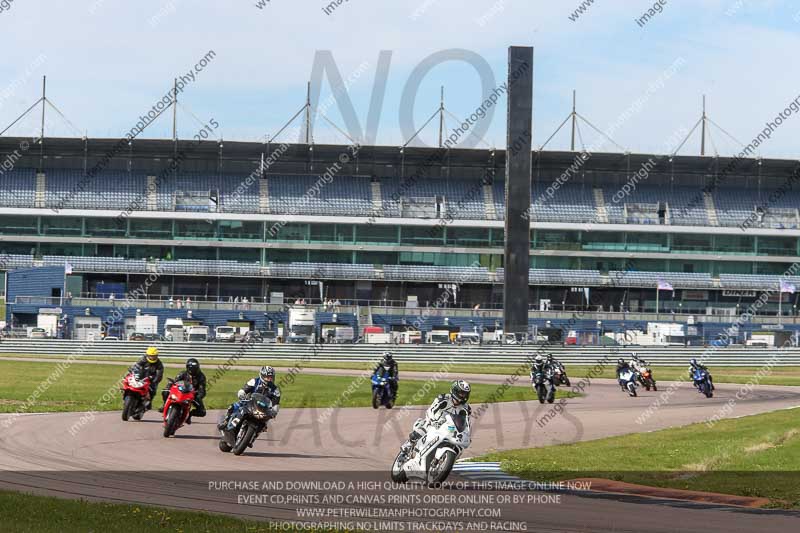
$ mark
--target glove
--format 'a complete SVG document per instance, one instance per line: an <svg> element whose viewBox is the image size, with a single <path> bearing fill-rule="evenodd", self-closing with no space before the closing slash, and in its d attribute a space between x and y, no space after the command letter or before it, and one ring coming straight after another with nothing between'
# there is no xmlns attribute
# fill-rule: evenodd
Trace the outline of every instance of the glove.
<svg viewBox="0 0 800 533"><path fill-rule="evenodd" d="M247 395L243 389L238 391L238 398L240 401L245 399Z"/></svg>

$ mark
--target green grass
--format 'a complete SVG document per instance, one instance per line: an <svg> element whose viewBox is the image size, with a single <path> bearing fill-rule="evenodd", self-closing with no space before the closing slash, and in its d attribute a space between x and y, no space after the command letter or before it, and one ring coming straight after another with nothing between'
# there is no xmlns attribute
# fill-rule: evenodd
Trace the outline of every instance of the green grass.
<svg viewBox="0 0 800 533"><path fill-rule="evenodd" d="M231 517L200 512L191 512L146 506L88 502L84 500L68 500L4 491L0 491L0 531L11 531L18 533L98 532L179 533L263 533L279 531L299 531L295 529L270 528L269 524L242 520ZM304 530L305 531L325 532L344 531L327 529Z"/></svg>
<svg viewBox="0 0 800 533"><path fill-rule="evenodd" d="M30 412L47 412L121 409L121 394L112 388L128 371L126 365L74 364L69 366L60 378L52 380L52 385L43 391L29 409L22 409L27 399L56 369L56 362L21 362L0 360L0 412L16 412L22 410ZM293 376L295 381L282 384L281 407L363 407L371 405L371 384L368 378L359 380L350 376L320 376L301 372ZM226 372L215 384L209 386L205 404L210 409L226 408L236 398L236 394L246 381L254 376L254 372L238 370ZM438 393L445 391L449 382L443 381L428 387L429 391L414 398L415 394L425 385L426 381L401 380L396 405L428 405ZM511 388L498 400L503 401L535 400L535 395L530 386L516 386ZM498 389L498 385L473 384L471 400L475 405L484 402ZM208 379L214 375L216 367L206 364L204 368ZM110 402L104 402L100 399L111 388L113 393ZM567 391L560 391L557 397L571 397L575 395ZM178 370L168 368L164 377L174 376ZM354 382L358 385L351 394L344 394ZM278 373L277 382L281 384L287 373Z"/></svg>
<svg viewBox="0 0 800 533"><path fill-rule="evenodd" d="M492 453L476 460L501 461L504 470L524 478L543 481L564 480L585 477L597 477L646 485L769 498L775 507L800 508L800 408L721 421L711 427L703 423L672 429L534 449L524 449Z"/></svg>
<svg viewBox="0 0 800 533"><path fill-rule="evenodd" d="M719 366L711 368L715 383L747 383L763 365L755 365L748 367L731 367ZM770 374L759 379L759 384L772 385L800 386L800 366L791 366L787 367L773 367ZM519 365L496 365L456 364L448 367L451 373L476 374L509 375L516 371ZM303 363L303 368L363 370L370 367L372 363L356 362L339 362L309 361ZM652 366L655 376L658 381L671 381L687 378L688 361L686 366ZM236 362L236 366L248 366L259 367L267 363L277 367L293 367L297 361L243 357ZM443 369L446 361L437 364L411 363L401 363L401 371L437 372ZM592 366L576 365L567 365L568 375L576 377L586 376L592 370ZM597 377L613 379L615 365L612 360ZM4 357L37 358L53 358L53 356L25 354L0 354L0 362ZM100 358L88 356L76 358L80 360L107 361L119 361L114 358ZM202 359L205 365L218 365L224 363L225 359ZM184 358L161 357L165 362L176 363L184 363Z"/></svg>

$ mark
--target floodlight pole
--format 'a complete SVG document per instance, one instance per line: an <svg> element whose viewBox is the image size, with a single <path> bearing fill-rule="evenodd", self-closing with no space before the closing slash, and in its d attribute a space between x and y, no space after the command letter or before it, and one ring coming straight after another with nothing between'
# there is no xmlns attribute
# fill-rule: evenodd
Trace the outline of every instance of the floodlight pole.
<svg viewBox="0 0 800 533"><path fill-rule="evenodd" d="M441 85L440 105L440 109L439 134L438 145L441 149L443 145L443 138L444 116L444 87Z"/></svg>
<svg viewBox="0 0 800 533"><path fill-rule="evenodd" d="M174 84L173 91L174 95L173 108L173 131L174 155L175 159L177 155L177 139L178 141L177 132L177 109L178 99L177 82L177 78L174 78Z"/></svg>
<svg viewBox="0 0 800 533"><path fill-rule="evenodd" d="M307 145L310 144L310 137L311 117L310 113L311 109L311 84L310 80L307 84L307 97L305 109L306 123L306 129L305 142Z"/></svg>
<svg viewBox="0 0 800 533"><path fill-rule="evenodd" d="M706 122L707 118L706 113L706 98L703 94L702 101L702 113L701 136L701 156L705 156L705 149L706 127Z"/></svg>
<svg viewBox="0 0 800 533"><path fill-rule="evenodd" d="M571 151L574 152L575 150L576 119L577 117L576 110L576 90L573 89L573 98L572 115L571 113L572 119L571 144Z"/></svg>
<svg viewBox="0 0 800 533"><path fill-rule="evenodd" d="M39 142L40 148L40 154L39 171L43 171L43 156L44 142L45 120L45 112L47 100L46 99L46 76L44 74L42 84L42 95L41 99L42 105L41 121Z"/></svg>

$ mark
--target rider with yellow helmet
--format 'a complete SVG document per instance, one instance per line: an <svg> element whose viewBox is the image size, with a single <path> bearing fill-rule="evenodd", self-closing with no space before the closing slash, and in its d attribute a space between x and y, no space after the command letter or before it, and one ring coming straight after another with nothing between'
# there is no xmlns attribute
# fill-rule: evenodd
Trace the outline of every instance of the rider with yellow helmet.
<svg viewBox="0 0 800 533"><path fill-rule="evenodd" d="M159 352L156 347L152 346L147 348L146 353L135 365L139 369L141 378L146 376L150 378L150 398L147 402L146 409L150 409L152 400L158 388L158 386L163 377L164 369L163 363L159 359Z"/></svg>

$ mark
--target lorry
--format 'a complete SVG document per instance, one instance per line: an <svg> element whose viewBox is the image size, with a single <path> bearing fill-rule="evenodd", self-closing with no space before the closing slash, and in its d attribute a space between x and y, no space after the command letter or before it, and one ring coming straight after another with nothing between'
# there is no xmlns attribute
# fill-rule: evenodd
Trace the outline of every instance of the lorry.
<svg viewBox="0 0 800 533"><path fill-rule="evenodd" d="M215 328L215 342L234 342L236 339L236 329L232 326L219 326Z"/></svg>
<svg viewBox="0 0 800 533"><path fill-rule="evenodd" d="M149 334L158 334L158 317L151 315L139 315L135 317L135 329L134 333L139 333L144 335Z"/></svg>
<svg viewBox="0 0 800 533"><path fill-rule="evenodd" d="M450 334L450 330L432 330L427 334L426 342L430 344L451 344Z"/></svg>
<svg viewBox="0 0 800 533"><path fill-rule="evenodd" d="M183 320L179 318L170 318L165 321L164 332L165 339L168 341L177 342L182 342L184 339L184 327Z"/></svg>
<svg viewBox="0 0 800 533"><path fill-rule="evenodd" d="M289 334L288 341L291 343L299 343L312 344L316 342L315 327L315 320L316 318L314 310L299 307L289 309L288 324Z"/></svg>
<svg viewBox="0 0 800 533"><path fill-rule="evenodd" d="M194 343L201 343L208 342L209 336L209 326L190 326L186 328L186 338L187 342Z"/></svg>

